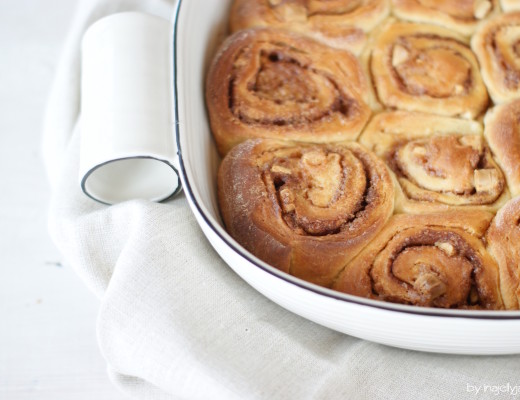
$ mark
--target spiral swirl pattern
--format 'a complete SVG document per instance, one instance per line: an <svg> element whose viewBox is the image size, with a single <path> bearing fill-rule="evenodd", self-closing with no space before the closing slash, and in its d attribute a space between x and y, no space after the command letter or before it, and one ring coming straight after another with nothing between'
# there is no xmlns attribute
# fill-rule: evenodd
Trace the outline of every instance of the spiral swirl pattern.
<svg viewBox="0 0 520 400"><path fill-rule="evenodd" d="M477 56L482 68L482 76L488 88L491 97L495 103L501 103L510 101L520 96L520 12L501 15L488 21L482 25L472 39L472 48Z"/></svg>
<svg viewBox="0 0 520 400"><path fill-rule="evenodd" d="M212 131L221 154L225 154L232 146L249 138L281 138L309 142L333 142L356 139L372 112L366 102L369 96L367 80L357 60L351 53L326 47L312 40L287 32L263 29L254 29L234 34L224 43L209 71L206 89L206 96Z"/></svg>
<svg viewBox="0 0 520 400"><path fill-rule="evenodd" d="M503 309L503 304L499 288L499 274L497 264L487 251L482 240L483 235L492 218L492 214L476 211L451 213L419 215L398 215L393 217L378 237L350 262L334 284L333 288L348 293L370 298L394 302L428 307L482 309Z"/></svg>
<svg viewBox="0 0 520 400"><path fill-rule="evenodd" d="M488 95L480 74L477 60L464 39L450 31L434 26L406 23L394 23L384 27L376 40L370 56L370 69L380 101L387 107L413 111L419 111L448 116L459 116L470 119L480 115L485 109L488 103Z"/></svg>
<svg viewBox="0 0 520 400"><path fill-rule="evenodd" d="M304 279L326 286L330 284L340 268L360 250L366 242L376 234L391 215L393 208L393 185L388 171L383 163L375 155L354 143L318 145L306 145L269 140L257 140L246 142L234 148L223 161L219 174L219 200L224 222L231 235L257 256L278 268ZM259 242L276 242L285 256L274 260L271 254L264 254Z"/></svg>
<svg viewBox="0 0 520 400"><path fill-rule="evenodd" d="M483 137L481 124L465 120L419 113L411 113L410 112L385 112L374 117L360 138L360 142L385 160L394 173L398 184L396 212L421 213L446 210L453 208L474 208L495 211L509 199L509 193L503 173L493 158L490 150Z"/></svg>

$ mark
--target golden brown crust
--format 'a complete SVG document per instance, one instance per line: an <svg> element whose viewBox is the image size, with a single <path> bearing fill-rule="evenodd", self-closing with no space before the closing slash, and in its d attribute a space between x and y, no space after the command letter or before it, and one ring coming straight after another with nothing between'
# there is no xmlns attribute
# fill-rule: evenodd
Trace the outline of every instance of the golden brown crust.
<svg viewBox="0 0 520 400"><path fill-rule="evenodd" d="M516 310L520 309L520 249L519 245L520 241L520 197L516 197L510 201L497 213L490 226L486 236L488 244L488 248L490 252L498 262L500 273L500 285L502 297L506 308Z"/></svg>
<svg viewBox="0 0 520 400"><path fill-rule="evenodd" d="M389 13L389 0L283 0L235 0L232 5L230 17L230 26L232 32L252 27L272 27L286 29L310 36L330 46L349 50L356 54L360 53L366 41L366 34L384 19Z"/></svg>
<svg viewBox="0 0 520 400"><path fill-rule="evenodd" d="M356 143L309 145L281 141L256 139L247 141L233 148L224 159L218 172L218 194L221 213L227 230L244 247L259 258L281 270L313 283L328 286L347 262L355 256L377 233L392 214L394 193L392 180L383 162Z"/></svg>
<svg viewBox="0 0 520 400"><path fill-rule="evenodd" d="M225 154L235 145L249 138L277 138L310 142L335 142L356 139L369 118L371 111L367 103L369 99L368 81L355 57L349 52L330 48L308 38L289 32L271 29L251 29L238 32L225 41L211 65L206 84L206 98L212 131L221 155Z"/></svg>
<svg viewBox="0 0 520 400"><path fill-rule="evenodd" d="M485 127L484 134L497 161L504 173L512 196L520 195L520 99L509 103L497 106L488 111L484 120Z"/></svg>
<svg viewBox="0 0 520 400"><path fill-rule="evenodd" d="M482 76L487 87L491 97L495 103L501 103L510 101L520 96L520 12L514 13L502 14L485 22L478 30L472 39L471 44L473 50L477 56L481 66Z"/></svg>
<svg viewBox="0 0 520 400"><path fill-rule="evenodd" d="M424 213L454 209L477 209L496 212L509 198L509 193L504 176L491 154L482 134L482 127L480 123L461 119L401 111L379 113L370 122L358 141L384 160L393 172L397 183L395 212Z"/></svg>
<svg viewBox="0 0 520 400"><path fill-rule="evenodd" d="M497 0L464 0L460 1L446 0L392 0L393 6L393 12L398 18L415 22L439 25L459 33L466 36L472 35L482 21L500 12L500 8Z"/></svg>
<svg viewBox="0 0 520 400"><path fill-rule="evenodd" d="M376 88L379 99L386 107L412 111L419 111L448 116L460 116L468 119L477 117L484 111L488 103L487 92L479 72L479 65L466 40L455 33L437 26L395 22L390 21L381 31L370 50L370 72Z"/></svg>
<svg viewBox="0 0 520 400"><path fill-rule="evenodd" d="M333 289L347 293L380 300L423 306L449 308L486 309L502 309L503 305L499 287L499 274L497 264L487 251L482 238L492 218L493 214L480 211L451 211L451 212L416 215L395 215L373 241L354 259L349 263L333 285Z"/></svg>
<svg viewBox="0 0 520 400"><path fill-rule="evenodd" d="M233 0L230 18L231 35L221 46L208 71L205 94L212 132L223 160L218 173L218 203L227 232L248 251L278 269L312 283L366 298L429 307L473 309L520 309L520 76L520 0L277 0ZM394 15L410 23L387 18L391 2ZM498 105L484 114L491 100ZM500 15L499 1L505 11L519 11ZM371 119L371 113L385 110Z"/></svg>

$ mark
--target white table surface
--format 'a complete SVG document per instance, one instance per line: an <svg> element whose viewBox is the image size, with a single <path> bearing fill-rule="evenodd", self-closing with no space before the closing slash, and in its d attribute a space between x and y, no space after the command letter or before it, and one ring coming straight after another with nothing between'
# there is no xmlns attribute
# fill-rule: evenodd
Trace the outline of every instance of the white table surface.
<svg viewBox="0 0 520 400"><path fill-rule="evenodd" d="M115 400L128 398L111 385L106 373L106 365L98 350L95 329L98 301L86 288L70 267L65 264L48 236L46 212L50 193L41 157L41 131L44 106L62 46L77 0L2 0L0 4L0 283L0 399L77 400Z"/></svg>

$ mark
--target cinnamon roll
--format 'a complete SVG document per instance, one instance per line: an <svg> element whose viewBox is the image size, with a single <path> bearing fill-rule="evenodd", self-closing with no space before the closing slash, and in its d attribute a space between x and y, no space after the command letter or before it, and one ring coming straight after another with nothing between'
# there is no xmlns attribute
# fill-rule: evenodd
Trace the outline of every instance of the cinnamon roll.
<svg viewBox="0 0 520 400"><path fill-rule="evenodd" d="M394 187L387 168L375 155L354 142L335 144L298 144L284 141L255 139L247 141L233 148L223 160L218 173L218 197L222 217L229 234L255 256L283 271L318 285L328 286L347 262L351 259L378 233L393 212Z"/></svg>
<svg viewBox="0 0 520 400"><path fill-rule="evenodd" d="M500 9L498 4L498 0L465 0L461 1L445 0L392 0L394 14L401 19L408 20L415 22L428 23L442 26L466 36L472 35L481 21L491 16L499 13Z"/></svg>
<svg viewBox="0 0 520 400"><path fill-rule="evenodd" d="M488 244L489 251L497 261L500 272L500 284L502 297L506 308L516 310L520 309L520 249L519 245L520 241L520 197L516 197L506 204L497 214L492 222L486 235Z"/></svg>
<svg viewBox="0 0 520 400"><path fill-rule="evenodd" d="M485 128L484 134L494 155L498 163L504 172L508 185L512 195L516 196L520 194L520 99L509 103L497 106L488 111L484 119Z"/></svg>
<svg viewBox="0 0 520 400"><path fill-rule="evenodd" d="M271 138L320 143L355 140L368 120L371 113L369 105L370 93L367 80L357 59L349 52L327 47L311 39L289 32L271 29L252 29L235 33L225 41L215 58L208 73L206 87L206 100L209 113L211 128L221 155L225 154L233 146L249 138Z"/></svg>
<svg viewBox="0 0 520 400"><path fill-rule="evenodd" d="M479 72L479 65L467 42L463 37L441 27L411 23L390 23L381 30L370 49L370 70L380 101L387 107L413 111L419 111L448 116L459 116L470 119L479 115L486 109L488 102L487 92Z"/></svg>
<svg viewBox="0 0 520 400"><path fill-rule="evenodd" d="M481 26L472 39L471 45L478 58L481 65L482 76L492 99L496 103L506 102L514 99L520 97L520 12L503 14L491 19L487 21Z"/></svg>
<svg viewBox="0 0 520 400"><path fill-rule="evenodd" d="M496 211L510 198L503 173L493 158L490 150L483 137L481 124L477 122L428 114L398 111L382 113L374 117L360 137L360 143L384 159L395 175L397 183L395 212L423 213L453 209L477 209Z"/></svg>
<svg viewBox="0 0 520 400"><path fill-rule="evenodd" d="M486 249L482 238L492 218L493 214L481 211L456 211L451 212L417 215L395 215L375 239L354 259L347 265L333 285L334 289L351 294L379 300L429 307L477 309L504 309L499 286L499 272L497 264Z"/></svg>
<svg viewBox="0 0 520 400"><path fill-rule="evenodd" d="M347 49L356 54L360 53L366 41L366 33L370 31L382 21L389 13L389 0L250 0L235 0L232 6L230 17L230 26L232 32L251 27L273 27L291 30L310 36L330 46Z"/></svg>

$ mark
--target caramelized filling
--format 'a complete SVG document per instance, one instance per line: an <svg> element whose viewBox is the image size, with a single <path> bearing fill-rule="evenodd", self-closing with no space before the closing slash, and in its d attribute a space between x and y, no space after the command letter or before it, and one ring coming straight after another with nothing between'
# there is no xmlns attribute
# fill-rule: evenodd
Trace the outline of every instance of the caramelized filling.
<svg viewBox="0 0 520 400"><path fill-rule="evenodd" d="M240 120L246 123L251 124L286 126L299 126L321 121L334 115L346 121L361 113L355 100L351 99L335 81L333 77L324 72L311 68L305 54L301 54L293 49L282 44L274 44L260 43L260 49L248 48L241 52L235 61L235 75L240 70L248 71L251 67L247 59L251 59L253 51L258 51L258 65L251 64L256 68L256 73L244 72L252 76L244 85L244 78L232 77L229 88L229 106L233 114Z"/></svg>
<svg viewBox="0 0 520 400"><path fill-rule="evenodd" d="M445 38L436 37L438 43L432 44L427 36L404 37L391 49L391 59L395 76L403 91L416 96L425 95L435 98L445 98L466 93L468 88L471 84L471 65L460 52L443 43L458 42Z"/></svg>
<svg viewBox="0 0 520 400"><path fill-rule="evenodd" d="M256 81L252 89L259 97L264 98L279 104L286 102L304 103L317 101L317 94L318 90L312 79L309 75L311 72L305 69L292 60L286 61L282 61L284 56L274 51L272 54L262 54L262 67L257 74ZM322 84L328 85L329 81L323 79Z"/></svg>
<svg viewBox="0 0 520 400"><path fill-rule="evenodd" d="M469 245L457 230L444 230L433 228L411 228L399 233L391 239L385 249L377 257L370 272L374 293L379 297L388 301L434 307L452 308L469 307L473 306L486 308L488 306L484 300L480 298L476 285L477 275L482 266L478 252Z"/></svg>
<svg viewBox="0 0 520 400"><path fill-rule="evenodd" d="M287 225L299 234L317 236L335 234L347 229L350 223L360 217L367 204L370 190L370 174L367 174L363 160L346 148L305 147L299 151L292 149L283 149L268 153L259 158L257 162L263 173L263 179L269 193L273 193L279 204L281 216Z"/></svg>
<svg viewBox="0 0 520 400"><path fill-rule="evenodd" d="M435 136L430 138L414 140L398 144L390 154L389 163L398 176L404 191L409 198L424 201L437 201L449 204L490 204L497 200L505 188L505 180L500 170L491 157L489 150L480 136L472 135L464 136Z"/></svg>

